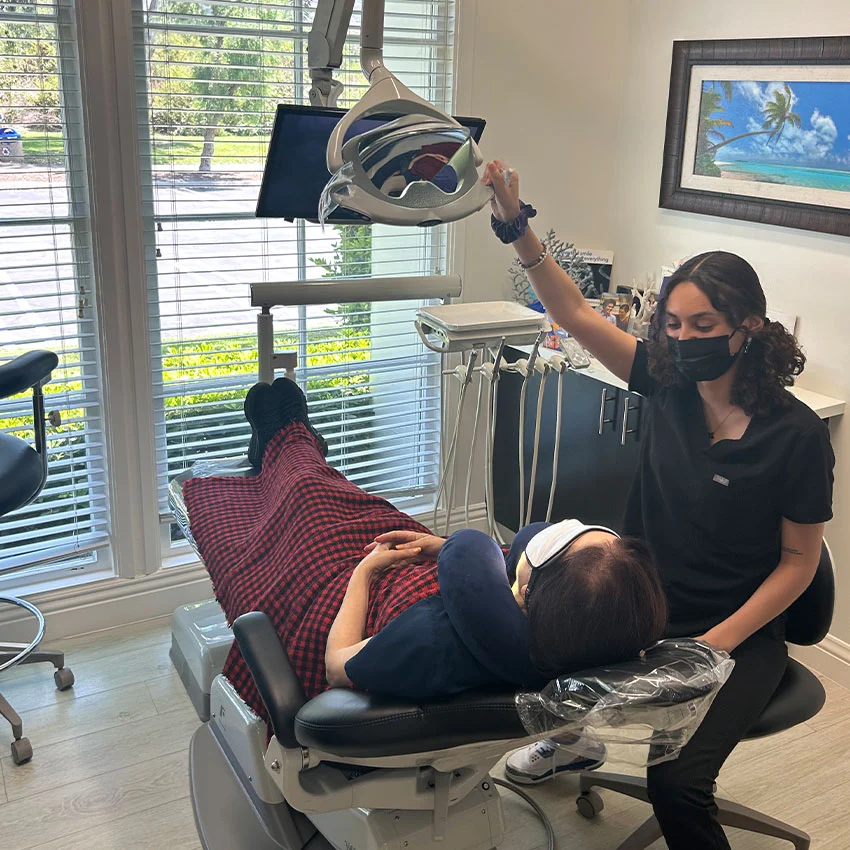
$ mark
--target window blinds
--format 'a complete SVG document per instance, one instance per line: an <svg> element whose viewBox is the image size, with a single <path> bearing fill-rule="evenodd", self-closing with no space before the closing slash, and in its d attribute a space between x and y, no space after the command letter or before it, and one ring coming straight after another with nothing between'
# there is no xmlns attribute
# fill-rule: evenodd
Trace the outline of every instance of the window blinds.
<svg viewBox="0 0 850 850"><path fill-rule="evenodd" d="M59 429L48 427L49 475L45 489L34 504L0 519L0 570L88 554L107 545L107 503L97 335L95 325L92 260L79 68L72 0L40 0L34 3L0 4L0 300L0 361L5 362L38 347L57 352L60 363L45 391L46 410L60 410L63 422ZM31 393L0 401L0 429L33 442Z"/></svg>
<svg viewBox="0 0 850 850"><path fill-rule="evenodd" d="M243 395L257 377L256 312L250 306L250 284L331 277L435 274L445 269L445 231L380 227L328 227L255 219L254 210L277 103L308 103L307 41L316 2L243 2L191 3L172 0L134 0L135 59L142 168L151 360L154 376L158 479L162 517L167 520L166 485L170 477L199 458L237 456L245 453L249 431L242 412ZM331 446L330 461L367 489L388 495L409 508L435 491L439 446L439 359L422 347L413 328L413 302L279 308L276 312L276 348L299 350L298 379ZM453 2L388 1L386 6L385 55L388 66L419 94L449 109L452 71ZM338 76L347 85L340 106L350 106L366 89L359 67L359 4L352 20L345 63Z"/></svg>

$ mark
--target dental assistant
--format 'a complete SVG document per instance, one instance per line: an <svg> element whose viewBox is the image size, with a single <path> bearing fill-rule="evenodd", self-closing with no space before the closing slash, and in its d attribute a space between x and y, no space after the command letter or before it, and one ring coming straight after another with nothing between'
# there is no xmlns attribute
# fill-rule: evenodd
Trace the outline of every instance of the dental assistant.
<svg viewBox="0 0 850 850"><path fill-rule="evenodd" d="M548 313L632 390L646 397L639 465L623 519L623 533L645 538L655 552L669 606L668 636L696 636L731 653L737 664L697 732L678 759L648 768L648 792L669 850L728 850L730 845L716 818L713 784L724 761L767 705L785 671L784 613L810 583L818 566L825 522L831 518L834 458L825 424L787 390L806 362L792 334L766 317L766 300L757 274L744 259L719 250L693 257L676 271L661 294L646 343L617 328L591 308L570 276L553 260L527 224L536 211L519 201L519 177L499 161L488 164L483 181L495 188L492 227L502 242L511 243ZM506 771L511 776L511 761L532 764L527 747L510 757Z"/></svg>

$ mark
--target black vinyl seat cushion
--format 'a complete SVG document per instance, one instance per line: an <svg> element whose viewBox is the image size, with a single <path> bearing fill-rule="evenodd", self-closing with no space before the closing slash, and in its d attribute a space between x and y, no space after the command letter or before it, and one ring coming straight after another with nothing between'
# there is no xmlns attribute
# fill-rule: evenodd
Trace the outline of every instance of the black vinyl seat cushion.
<svg viewBox="0 0 850 850"><path fill-rule="evenodd" d="M442 701L419 704L379 697L367 693L343 689L332 689L307 702L299 711L295 719L295 737L302 746L311 747L342 757L382 757L440 750L484 741L520 738L527 735L516 709L514 691L470 691Z"/></svg>
<svg viewBox="0 0 850 850"><path fill-rule="evenodd" d="M527 735L517 712L514 691L471 691L443 701L424 704L411 703L344 689L332 689L307 702L298 712L294 724L295 736L299 744L347 758L385 757L446 749L472 743L519 738ZM815 716L825 704L825 691L818 678L799 662L789 658L785 674L766 709L745 737L749 739L762 737L786 730Z"/></svg>
<svg viewBox="0 0 850 850"><path fill-rule="evenodd" d="M818 713L825 703L826 695L823 686L816 676L804 666L793 659L789 658L784 676L769 703L754 725L748 731L745 738L750 739L762 737L783 731L810 719Z"/></svg>
<svg viewBox="0 0 850 850"><path fill-rule="evenodd" d="M27 442L11 435L0 433L0 488L0 515L4 515L28 503L38 492L42 478L42 458Z"/></svg>

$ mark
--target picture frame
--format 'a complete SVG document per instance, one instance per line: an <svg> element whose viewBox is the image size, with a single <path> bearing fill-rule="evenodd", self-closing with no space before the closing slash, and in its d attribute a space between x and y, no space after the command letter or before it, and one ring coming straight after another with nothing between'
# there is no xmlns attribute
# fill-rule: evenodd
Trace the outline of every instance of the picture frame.
<svg viewBox="0 0 850 850"><path fill-rule="evenodd" d="M660 208L717 216L850 237L850 36L833 37L688 41L674 41L659 203Z"/></svg>

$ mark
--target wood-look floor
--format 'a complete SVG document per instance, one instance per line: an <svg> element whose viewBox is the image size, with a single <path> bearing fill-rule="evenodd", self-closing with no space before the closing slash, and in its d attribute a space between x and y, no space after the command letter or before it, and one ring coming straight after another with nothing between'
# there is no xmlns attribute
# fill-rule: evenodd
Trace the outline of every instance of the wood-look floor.
<svg viewBox="0 0 850 850"><path fill-rule="evenodd" d="M36 755L29 764L14 766L5 743L0 746L0 850L149 850L199 850L188 792L187 764L189 739L200 723L168 658L171 622L164 618L62 642L67 664L75 672L76 684L70 692L56 692L48 665L18 667L0 676L0 690L21 715ZM811 832L814 850L847 850L850 846L850 692L827 680L828 704L815 719L783 734L739 746L719 777L720 794L761 810ZM585 821L575 811L576 778L563 777L532 790L553 822L560 850L607 850L615 847L648 815L647 805L603 791L605 810L595 821ZM545 832L524 803L505 796L505 814L508 833L501 850L536 850L545 846ZM734 850L769 850L789 847L788 843L734 831L729 834ZM12 739L7 726L0 725L0 742Z"/></svg>

